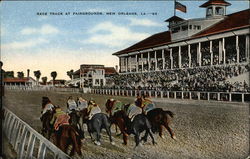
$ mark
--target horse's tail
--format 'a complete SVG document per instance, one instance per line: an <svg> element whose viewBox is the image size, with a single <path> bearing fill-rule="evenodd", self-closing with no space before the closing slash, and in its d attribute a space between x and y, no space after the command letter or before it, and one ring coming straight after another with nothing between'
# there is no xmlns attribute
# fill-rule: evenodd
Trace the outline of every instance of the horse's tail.
<svg viewBox="0 0 250 159"><path fill-rule="evenodd" d="M164 114L167 115L168 115L173 118L175 114L173 112L169 111L164 111Z"/></svg>

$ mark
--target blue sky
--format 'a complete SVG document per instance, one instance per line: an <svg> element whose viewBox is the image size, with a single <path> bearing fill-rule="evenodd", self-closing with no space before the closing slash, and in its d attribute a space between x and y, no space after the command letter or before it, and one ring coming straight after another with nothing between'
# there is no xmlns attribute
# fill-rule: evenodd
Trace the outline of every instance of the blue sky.
<svg viewBox="0 0 250 159"><path fill-rule="evenodd" d="M56 70L58 74L57 79L69 79L65 73L71 69L78 70L81 64L103 64L106 66L113 66L118 65L118 58L111 54L123 49L153 34L168 30L167 25L164 21L173 15L173 1L79 1L75 2L69 1L13 1L4 1L0 3L1 7L1 61L4 61L4 70L22 71L26 74L26 70L30 68L33 77L33 71L40 70L43 76L47 76L51 80L50 73ZM177 15L186 19L205 17L205 9L198 7L206 1L179 1L183 4L187 6L187 13L176 11ZM232 5L228 7L227 12L228 14L249 8L249 1L229 1ZM74 11L75 13L84 12L101 12L103 15L73 15ZM136 13L136 15L117 15L122 12ZM50 12L57 13L63 13L63 15L51 15ZM37 13L47 13L47 15L37 15ZM108 12L112 12L116 15L107 15Z"/></svg>

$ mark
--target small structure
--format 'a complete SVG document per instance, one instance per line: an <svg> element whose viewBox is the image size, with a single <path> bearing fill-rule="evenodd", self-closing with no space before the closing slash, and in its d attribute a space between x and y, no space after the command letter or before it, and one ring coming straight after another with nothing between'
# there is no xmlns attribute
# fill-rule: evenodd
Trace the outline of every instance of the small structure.
<svg viewBox="0 0 250 159"><path fill-rule="evenodd" d="M36 79L35 81L32 77L27 77L19 78L13 77L15 78L4 78L3 83L4 81L4 85L9 86L32 86L37 85Z"/></svg>
<svg viewBox="0 0 250 159"><path fill-rule="evenodd" d="M57 80L52 81L54 80L51 80L46 84L50 85L59 86L60 87L65 86L65 84L66 80L59 79Z"/></svg>

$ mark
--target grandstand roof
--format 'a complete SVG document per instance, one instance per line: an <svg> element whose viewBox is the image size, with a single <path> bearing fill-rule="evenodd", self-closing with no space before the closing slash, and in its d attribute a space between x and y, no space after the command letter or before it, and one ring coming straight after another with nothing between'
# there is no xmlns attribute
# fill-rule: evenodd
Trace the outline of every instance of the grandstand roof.
<svg viewBox="0 0 250 159"><path fill-rule="evenodd" d="M222 20L214 25L190 37L190 39L192 39L204 36L221 33L242 28L249 27L250 25L249 18L250 20L250 9L249 9L227 15L227 17ZM149 49L149 48L161 46L167 44L173 43L171 40L171 36L170 31L164 31L166 32L161 32L153 35L129 47L123 50L113 53L113 55L118 55L139 51L145 49ZM174 41L177 42L179 41Z"/></svg>

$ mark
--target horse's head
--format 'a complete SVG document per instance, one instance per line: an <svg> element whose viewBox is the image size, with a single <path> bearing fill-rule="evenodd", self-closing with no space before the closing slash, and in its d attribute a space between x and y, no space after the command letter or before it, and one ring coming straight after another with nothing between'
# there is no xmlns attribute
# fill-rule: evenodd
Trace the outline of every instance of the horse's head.
<svg viewBox="0 0 250 159"><path fill-rule="evenodd" d="M88 119L89 114L87 108L82 109L79 113L81 118L86 122Z"/></svg>

